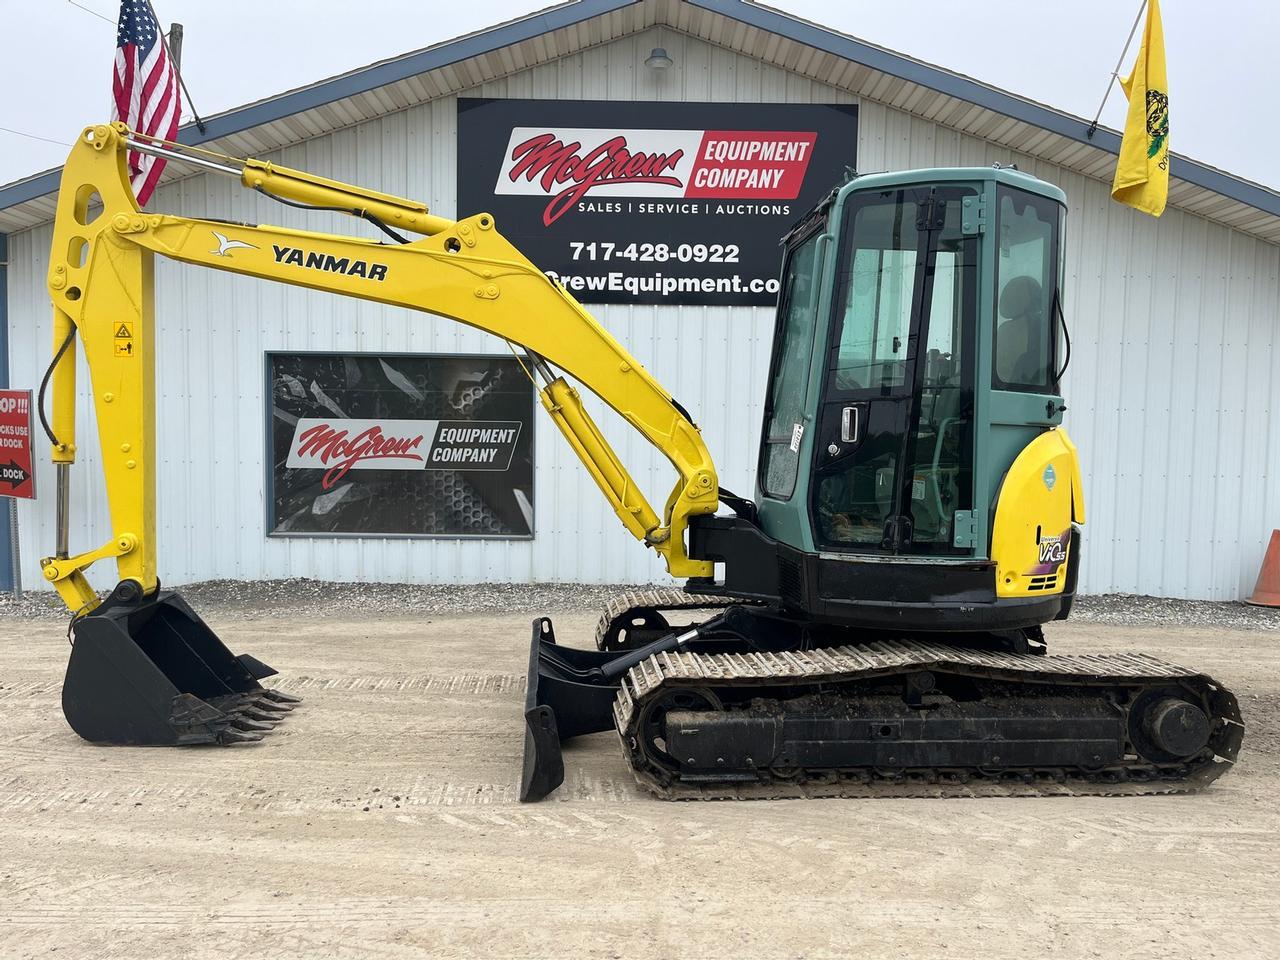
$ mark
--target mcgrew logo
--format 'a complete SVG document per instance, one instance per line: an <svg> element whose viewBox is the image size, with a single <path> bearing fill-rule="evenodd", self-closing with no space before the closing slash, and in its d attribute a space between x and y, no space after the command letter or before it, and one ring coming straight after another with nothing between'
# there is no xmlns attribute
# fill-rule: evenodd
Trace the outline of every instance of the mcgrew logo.
<svg viewBox="0 0 1280 960"><path fill-rule="evenodd" d="M596 186L650 183L681 187L684 181L666 172L677 166L684 152L678 149L671 153L630 152L626 136L615 136L586 152L577 141L567 145L551 133L544 133L516 145L509 155L513 164L507 175L513 181L523 177L531 181L537 178L543 190L549 194L560 184L571 180L570 185L554 195L544 214L544 223L549 226Z"/></svg>
<svg viewBox="0 0 1280 960"><path fill-rule="evenodd" d="M305 430L297 436L290 460L314 459L329 468L322 478L322 489L329 489L357 464L381 460L377 467L385 469L390 465L385 461L400 461L402 469L404 461L423 463L423 456L413 452L420 447L424 439L423 433L410 437L385 437L379 426L374 425L353 436L349 436L348 431L333 428L329 423L320 423Z"/></svg>
<svg viewBox="0 0 1280 960"><path fill-rule="evenodd" d="M276 262L345 275L379 281L385 281L388 269L386 265L345 257L339 258L332 255L272 244Z"/></svg>
<svg viewBox="0 0 1280 960"><path fill-rule="evenodd" d="M797 198L817 136L815 132L783 131L626 130L581 128L545 129L516 127L512 131L494 192L501 194L549 197L542 221L549 227L590 193L609 196L790 200Z"/></svg>

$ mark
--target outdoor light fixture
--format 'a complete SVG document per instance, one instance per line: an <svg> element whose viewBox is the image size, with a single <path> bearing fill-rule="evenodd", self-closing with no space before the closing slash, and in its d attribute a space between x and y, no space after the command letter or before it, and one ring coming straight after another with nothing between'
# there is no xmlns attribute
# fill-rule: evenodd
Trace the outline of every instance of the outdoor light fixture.
<svg viewBox="0 0 1280 960"><path fill-rule="evenodd" d="M665 70L670 67L673 63L672 59L668 56L667 51L661 47L654 47L645 62L645 65L655 70Z"/></svg>

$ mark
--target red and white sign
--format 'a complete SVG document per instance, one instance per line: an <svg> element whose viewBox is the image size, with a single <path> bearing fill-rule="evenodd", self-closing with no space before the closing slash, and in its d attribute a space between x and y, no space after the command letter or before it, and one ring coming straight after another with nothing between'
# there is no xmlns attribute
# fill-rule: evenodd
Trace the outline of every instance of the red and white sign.
<svg viewBox="0 0 1280 960"><path fill-rule="evenodd" d="M435 431L436 421L370 420L304 418L298 420L286 467L326 469L322 484L328 490L351 469L416 470L425 468L426 449Z"/></svg>
<svg viewBox="0 0 1280 960"><path fill-rule="evenodd" d="M321 485L327 491L354 469L377 470L508 470L521 426L518 421L467 421L301 418L296 424L286 464L287 469L324 469Z"/></svg>
<svg viewBox="0 0 1280 960"><path fill-rule="evenodd" d="M817 132L737 131L513 127L495 187L495 194L548 197L549 202L542 218L548 227L587 195L611 197L653 197L789 201L799 196L817 137Z"/></svg>
<svg viewBox="0 0 1280 960"><path fill-rule="evenodd" d="M33 422L32 391L4 389L0 391L0 496L35 499L32 440Z"/></svg>

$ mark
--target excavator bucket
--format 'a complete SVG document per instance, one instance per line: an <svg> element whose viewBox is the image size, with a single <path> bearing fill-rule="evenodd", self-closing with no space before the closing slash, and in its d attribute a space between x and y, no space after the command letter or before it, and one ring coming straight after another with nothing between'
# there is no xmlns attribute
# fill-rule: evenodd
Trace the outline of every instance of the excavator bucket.
<svg viewBox="0 0 1280 960"><path fill-rule="evenodd" d="M134 604L111 599L73 624L74 641L63 689L63 711L73 731L90 742L126 745L180 745L213 743L226 744L261 740L300 699L264 687L258 682L276 671L248 655L235 656L175 591L160 591Z"/></svg>
<svg viewBox="0 0 1280 960"><path fill-rule="evenodd" d="M613 728L613 707L620 681L604 672L605 666L619 659L618 653L562 647L556 644L551 620L545 617L534 620L526 691L524 756L520 795L522 802L533 802L543 799L563 782L564 767L561 741Z"/></svg>

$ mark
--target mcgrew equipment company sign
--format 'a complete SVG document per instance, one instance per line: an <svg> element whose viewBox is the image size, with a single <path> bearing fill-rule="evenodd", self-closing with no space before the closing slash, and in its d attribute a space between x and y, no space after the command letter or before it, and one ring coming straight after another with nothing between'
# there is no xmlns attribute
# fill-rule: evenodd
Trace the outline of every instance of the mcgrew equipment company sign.
<svg viewBox="0 0 1280 960"><path fill-rule="evenodd" d="M857 107L817 105L665 103L466 99L459 99L458 214L465 217L485 210L496 216L498 227L537 264L583 302L606 303L773 305L778 290L779 238L855 166Z"/></svg>
<svg viewBox="0 0 1280 960"><path fill-rule="evenodd" d="M450 536L520 538L533 534L533 390L517 359L509 356L379 354L269 353L267 359L271 407L268 531L272 536Z"/></svg>
<svg viewBox="0 0 1280 960"><path fill-rule="evenodd" d="M518 421L475 424L465 421L445 421L357 420L333 418L300 418L296 424L287 464L290 469L308 468L325 470L320 486L328 491L352 469L406 470L431 469L505 470L509 467L522 424Z"/></svg>

